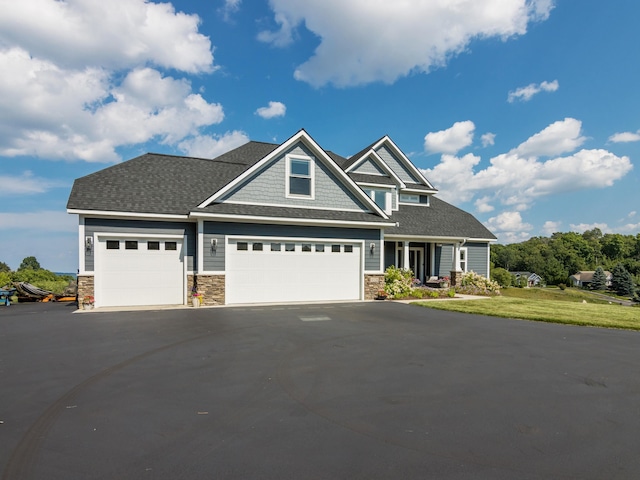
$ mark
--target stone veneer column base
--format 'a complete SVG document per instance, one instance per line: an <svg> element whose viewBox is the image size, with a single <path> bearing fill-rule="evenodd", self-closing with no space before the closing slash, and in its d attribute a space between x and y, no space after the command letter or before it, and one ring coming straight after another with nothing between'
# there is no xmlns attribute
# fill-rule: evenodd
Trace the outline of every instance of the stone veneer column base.
<svg viewBox="0 0 640 480"><path fill-rule="evenodd" d="M77 301L79 306L81 306L85 296L95 296L94 277L93 275L79 275L77 278Z"/></svg>
<svg viewBox="0 0 640 480"><path fill-rule="evenodd" d="M462 281L463 272L461 271L451 271L450 274L450 283L453 287L461 285Z"/></svg>
<svg viewBox="0 0 640 480"><path fill-rule="evenodd" d="M384 274L364 274L364 300L372 300L379 295L378 294L379 291L384 289Z"/></svg>
<svg viewBox="0 0 640 480"><path fill-rule="evenodd" d="M203 295L203 305L225 305L225 275L195 275L195 278L188 279L188 294L191 295L191 290L194 279L197 287L197 292Z"/></svg>

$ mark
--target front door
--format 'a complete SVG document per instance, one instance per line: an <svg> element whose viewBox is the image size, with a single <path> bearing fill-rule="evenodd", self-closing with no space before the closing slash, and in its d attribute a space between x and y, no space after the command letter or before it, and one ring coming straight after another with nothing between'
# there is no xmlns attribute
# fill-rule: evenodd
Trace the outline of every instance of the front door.
<svg viewBox="0 0 640 480"><path fill-rule="evenodd" d="M424 247L409 247L409 267L413 272L415 277L424 282Z"/></svg>

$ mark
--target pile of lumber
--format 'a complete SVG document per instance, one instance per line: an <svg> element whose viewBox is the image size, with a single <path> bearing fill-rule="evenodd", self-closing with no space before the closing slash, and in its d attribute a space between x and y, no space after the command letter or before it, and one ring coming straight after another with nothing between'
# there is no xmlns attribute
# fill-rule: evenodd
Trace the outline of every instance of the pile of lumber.
<svg viewBox="0 0 640 480"><path fill-rule="evenodd" d="M51 302L52 301L74 301L76 300L75 296L65 295L56 295L55 293L41 289L40 288L26 282L18 282L13 284L18 294L18 298L20 302L29 301Z"/></svg>

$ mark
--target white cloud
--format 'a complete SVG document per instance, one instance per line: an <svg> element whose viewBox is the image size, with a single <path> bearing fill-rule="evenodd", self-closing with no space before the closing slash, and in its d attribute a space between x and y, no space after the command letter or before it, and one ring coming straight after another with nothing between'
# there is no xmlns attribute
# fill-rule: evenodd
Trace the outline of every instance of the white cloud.
<svg viewBox="0 0 640 480"><path fill-rule="evenodd" d="M610 227L605 223L593 223L591 224L581 223L579 224L570 224L571 231L579 233L583 233L588 230L594 230L592 229L597 228L604 232L611 232Z"/></svg>
<svg viewBox="0 0 640 480"><path fill-rule="evenodd" d="M255 113L261 117L265 119L269 119L277 117L283 117L286 113L286 107L283 103L275 101L270 101L267 107L261 107L257 109Z"/></svg>
<svg viewBox="0 0 640 480"><path fill-rule="evenodd" d="M637 212L635 211L631 211L630 213L629 211L628 218L632 218L636 216Z"/></svg>
<svg viewBox="0 0 640 480"><path fill-rule="evenodd" d="M554 80L550 82L544 81L539 84L532 83L524 87L520 87L514 91L508 93L508 102L512 103L516 101L528 101L535 95L541 92L554 92L558 90L559 84L557 80Z"/></svg>
<svg viewBox="0 0 640 480"><path fill-rule="evenodd" d="M515 243L523 241L529 238L533 225L523 222L520 212L515 211L505 211L494 217L491 217L485 224L498 238L501 243Z"/></svg>
<svg viewBox="0 0 640 480"><path fill-rule="evenodd" d="M545 20L554 6L551 0L459 0L455 2L418 1L396 2L373 2L366 0L331 0L302 2L298 0L270 0L278 29L260 32L259 39L277 46L285 46L294 41L296 29L303 25L321 41L314 55L296 69L294 77L317 87L331 83L340 87L360 85L378 81L392 83L399 78L417 72L427 73L434 68L444 66L450 58L466 50L472 40L496 37L505 40L513 36L525 34L530 22Z"/></svg>
<svg viewBox="0 0 640 480"><path fill-rule="evenodd" d="M225 0L223 6L219 10L226 22L231 20L231 16L239 11L242 1L243 0Z"/></svg>
<svg viewBox="0 0 640 480"><path fill-rule="evenodd" d="M187 135L197 135L200 128L222 122L224 115L222 106L205 100L200 94L193 93L189 81L163 74L158 68L170 68L177 72L209 72L215 70L209 38L198 33L199 17L174 11L172 4L158 4L135 0L115 0L107 5L103 2L31 0L23 2L9 2L0 19L0 70L5 72L0 78L0 114L0 143L0 155L12 157L29 155L46 159L83 160L91 162L114 162L120 159L115 149L124 145L133 145L153 140L174 145Z"/></svg>
<svg viewBox="0 0 640 480"><path fill-rule="evenodd" d="M455 122L454 125L448 129L429 133L424 137L424 146L426 151L430 153L444 153L455 154L460 150L472 144L475 126L472 121Z"/></svg>
<svg viewBox="0 0 640 480"><path fill-rule="evenodd" d="M554 122L541 131L532 136L512 151L522 157L532 157L556 155L575 150L585 142L586 138L581 135L582 122L573 118L565 118L564 120Z"/></svg>
<svg viewBox="0 0 640 480"><path fill-rule="evenodd" d="M7 196L36 194L47 192L50 188L62 186L58 183L41 177L35 177L32 172L26 171L20 176L0 174L0 197Z"/></svg>
<svg viewBox="0 0 640 480"><path fill-rule="evenodd" d="M640 130L636 132L626 132L616 133L610 136L608 140L614 143L622 143L635 142L640 141Z"/></svg>
<svg viewBox="0 0 640 480"><path fill-rule="evenodd" d="M507 153L498 155L490 159L488 167L475 171L482 158L469 154L459 157L452 155L442 155L440 163L432 168L423 170L426 177L440 190L439 197L459 204L472 200L475 196L483 197L483 205L493 201L520 211L527 208L537 198L566 192L608 187L626 175L633 167L629 157L619 157L604 149L582 150L567 156L559 156L543 161L533 156L523 157L517 150L524 150L531 154L535 150L560 151L567 147L562 139L555 138L559 145L553 146L553 142L542 141L546 134L537 134L530 138L540 139L540 143L530 142L525 149L519 147Z"/></svg>
<svg viewBox="0 0 640 480"><path fill-rule="evenodd" d="M542 231L545 236L551 236L554 232L559 232L562 225L562 221L546 221L542 227Z"/></svg>
<svg viewBox="0 0 640 480"><path fill-rule="evenodd" d="M495 144L495 140L496 134L489 132L487 132L481 136L481 140L483 148L484 147L491 146Z"/></svg>
<svg viewBox="0 0 640 480"><path fill-rule="evenodd" d="M232 131L219 136L214 136L202 135L187 139L179 143L178 148L184 152L189 156L201 158L214 158L242 145L248 142L249 138L244 132L238 131Z"/></svg>
<svg viewBox="0 0 640 480"><path fill-rule="evenodd" d="M476 200L474 203L476 210L480 213L487 213L492 211L496 208L489 204L490 198L491 197L486 196Z"/></svg>
<svg viewBox="0 0 640 480"><path fill-rule="evenodd" d="M48 59L62 68L73 70L82 69L88 66L98 66L110 69L125 69L149 63L165 68L171 68L192 73L212 71L213 67L212 47L209 38L198 33L199 17L175 11L171 3L154 3L143 0L111 0L107 2L97 2L82 0L28 0L17 2L3 2L3 10L0 19L0 43L7 45L20 45L35 58Z"/></svg>

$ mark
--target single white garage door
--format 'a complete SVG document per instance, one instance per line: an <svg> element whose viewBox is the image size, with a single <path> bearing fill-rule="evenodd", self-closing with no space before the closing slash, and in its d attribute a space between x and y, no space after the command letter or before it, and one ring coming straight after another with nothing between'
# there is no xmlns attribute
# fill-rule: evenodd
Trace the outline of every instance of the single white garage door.
<svg viewBox="0 0 640 480"><path fill-rule="evenodd" d="M99 237L96 250L95 289L96 307L113 306L160 305L183 304L184 278L182 258L183 239L148 239Z"/></svg>
<svg viewBox="0 0 640 480"><path fill-rule="evenodd" d="M226 304L351 300L361 300L362 269L361 244L347 241L338 241L315 240L311 241L230 239L226 251Z"/></svg>

